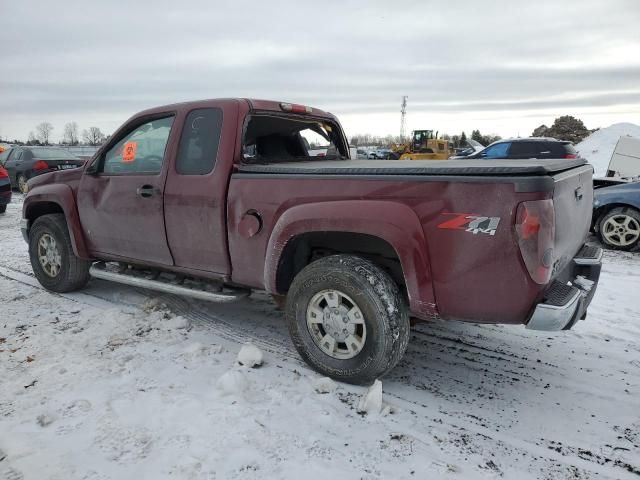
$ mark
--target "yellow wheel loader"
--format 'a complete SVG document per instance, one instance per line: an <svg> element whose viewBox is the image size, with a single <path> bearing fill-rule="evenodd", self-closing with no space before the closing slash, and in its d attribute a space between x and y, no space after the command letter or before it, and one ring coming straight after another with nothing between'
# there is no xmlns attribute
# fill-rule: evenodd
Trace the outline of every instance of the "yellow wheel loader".
<svg viewBox="0 0 640 480"><path fill-rule="evenodd" d="M447 160L452 154L451 143L447 140L437 138L437 132L434 134L433 130L416 130L412 132L412 138L410 142L402 144L397 144L392 146L393 152L398 155L400 160Z"/></svg>

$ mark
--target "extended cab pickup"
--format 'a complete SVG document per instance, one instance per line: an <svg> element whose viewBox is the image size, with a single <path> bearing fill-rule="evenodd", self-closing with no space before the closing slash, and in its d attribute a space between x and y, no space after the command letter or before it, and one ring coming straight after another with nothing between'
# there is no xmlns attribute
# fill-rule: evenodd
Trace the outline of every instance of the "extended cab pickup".
<svg viewBox="0 0 640 480"><path fill-rule="evenodd" d="M383 161L350 160L348 144L338 121L333 115L311 107L260 100L220 99L170 105L141 112L126 122L83 168L55 172L32 179L24 202L22 226L36 278L49 290L63 292L82 288L91 276L155 290L221 302L240 299L256 288L286 300L286 315L294 345L309 364L325 374L347 382L367 383L389 371L401 359L409 340L410 318L426 320L441 318L490 323L521 324L540 330L566 330L585 317L600 274L602 250L584 245L590 224L593 199L592 168L581 159L529 160ZM323 145L323 157L311 156L311 147Z"/></svg>

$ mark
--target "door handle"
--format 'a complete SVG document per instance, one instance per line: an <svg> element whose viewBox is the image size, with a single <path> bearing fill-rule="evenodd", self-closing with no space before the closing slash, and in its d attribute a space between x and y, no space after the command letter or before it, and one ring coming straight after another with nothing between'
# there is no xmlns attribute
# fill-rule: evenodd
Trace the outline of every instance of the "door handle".
<svg viewBox="0 0 640 480"><path fill-rule="evenodd" d="M149 185L144 185L142 186L137 188L136 193L140 196L144 198L148 198L153 196L156 192L156 190L153 186Z"/></svg>

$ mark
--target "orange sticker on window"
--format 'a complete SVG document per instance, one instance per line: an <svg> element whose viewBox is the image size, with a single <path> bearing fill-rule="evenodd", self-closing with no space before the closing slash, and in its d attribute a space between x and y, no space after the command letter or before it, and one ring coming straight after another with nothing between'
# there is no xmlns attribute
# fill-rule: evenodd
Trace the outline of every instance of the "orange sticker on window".
<svg viewBox="0 0 640 480"><path fill-rule="evenodd" d="M137 142L126 142L123 148L122 159L123 162L132 162L135 160L137 148Z"/></svg>

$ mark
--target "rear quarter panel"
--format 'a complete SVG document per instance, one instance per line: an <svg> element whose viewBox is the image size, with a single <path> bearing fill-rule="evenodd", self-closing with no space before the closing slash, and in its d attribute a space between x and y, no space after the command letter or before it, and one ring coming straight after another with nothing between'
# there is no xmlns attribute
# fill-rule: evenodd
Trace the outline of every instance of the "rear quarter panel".
<svg viewBox="0 0 640 480"><path fill-rule="evenodd" d="M517 204L521 201L548 198L552 193L516 192L513 183L477 183L434 181L432 176L409 181L381 177L366 179L341 176L314 178L307 176L233 174L230 184L228 202L228 229L234 281L274 292L273 284L269 279L277 256L291 236L280 221L290 209L310 204L324 215L318 218L309 217L305 228L326 230L352 227L357 232L386 237L399 255L405 276L413 314L422 318L437 316L483 322L522 323L540 294L541 287L532 282L522 262L513 232ZM495 234L468 231L464 228L439 228L444 222L449 222L460 214L500 218ZM248 238L240 234L242 215L249 210L256 210L263 219L263 228L256 236ZM395 204L400 208L376 208L376 203ZM269 249L269 241L282 243L277 249ZM353 215L357 210L361 212L362 222ZM394 235L400 225L407 225L399 234Z"/></svg>

